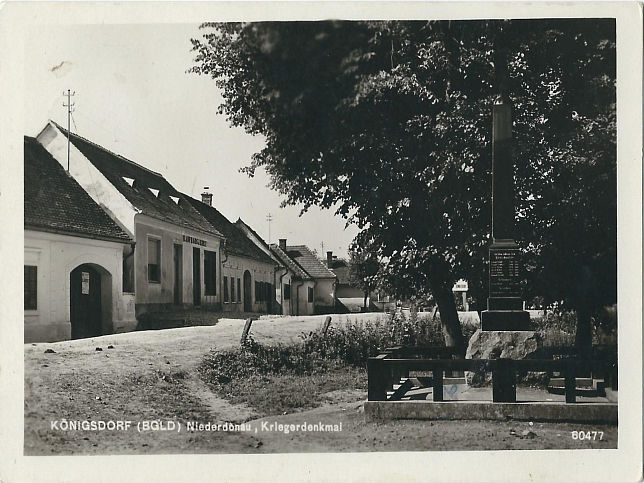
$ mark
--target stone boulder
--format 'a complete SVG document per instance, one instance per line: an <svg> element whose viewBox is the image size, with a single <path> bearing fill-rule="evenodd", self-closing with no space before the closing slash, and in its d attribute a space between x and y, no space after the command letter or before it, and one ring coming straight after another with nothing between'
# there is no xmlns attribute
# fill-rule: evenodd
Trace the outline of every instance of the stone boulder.
<svg viewBox="0 0 644 483"><path fill-rule="evenodd" d="M542 340L539 334L533 331L483 331L478 329L470 339L466 354L466 359L496 359L500 358L521 359L528 359L534 357L539 349L542 347ZM482 373L466 372L465 374L467 383L473 385L488 383L491 381L491 374Z"/></svg>

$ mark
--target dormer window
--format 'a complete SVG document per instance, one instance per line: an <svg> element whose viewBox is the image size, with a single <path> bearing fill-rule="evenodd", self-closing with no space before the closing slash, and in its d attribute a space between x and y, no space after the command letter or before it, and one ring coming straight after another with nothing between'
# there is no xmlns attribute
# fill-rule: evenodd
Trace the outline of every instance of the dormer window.
<svg viewBox="0 0 644 483"><path fill-rule="evenodd" d="M152 194L156 197L160 196L159 195L159 191L158 189L148 188Z"/></svg>
<svg viewBox="0 0 644 483"><path fill-rule="evenodd" d="M178 205L179 203L179 199L180 201L179 197L171 196L169 196L170 198L174 203Z"/></svg>
<svg viewBox="0 0 644 483"><path fill-rule="evenodd" d="M133 178L123 177L122 178L129 186L133 187L134 182L135 180Z"/></svg>

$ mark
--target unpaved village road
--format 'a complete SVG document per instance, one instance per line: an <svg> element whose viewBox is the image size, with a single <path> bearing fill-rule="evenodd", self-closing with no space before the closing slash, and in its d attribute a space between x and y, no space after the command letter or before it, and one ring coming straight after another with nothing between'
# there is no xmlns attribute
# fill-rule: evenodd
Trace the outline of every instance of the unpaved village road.
<svg viewBox="0 0 644 483"><path fill-rule="evenodd" d="M528 427L528 422L448 421L400 421L381 423L365 423L361 405L366 395L364 389L351 388L328 395L331 400L320 407L299 413L256 419L250 408L231 405L211 392L197 376L196 367L211 349L222 350L237 346L243 329L244 320L221 319L217 325L120 334L82 340L25 345L25 455L67 454L262 453L291 452L504 449L597 448L617 447L617 427L536 423L530 427L536 436L528 438L519 437ZM295 342L301 333L317 329L325 317L308 317L254 321L252 334L259 343ZM96 421L125 420L136 422L150 420L173 421L184 424L182 431L138 431L134 426L125 431L66 431L52 428L52 420ZM251 431L235 432L213 431L185 431L185 422L218 423L247 421ZM342 432L299 432L286 434L276 425L303 423L342 424ZM576 441L571 438L571 430L598 430L605 432L601 441ZM342 323L342 318L334 315L334 324ZM51 348L55 353L44 353Z"/></svg>

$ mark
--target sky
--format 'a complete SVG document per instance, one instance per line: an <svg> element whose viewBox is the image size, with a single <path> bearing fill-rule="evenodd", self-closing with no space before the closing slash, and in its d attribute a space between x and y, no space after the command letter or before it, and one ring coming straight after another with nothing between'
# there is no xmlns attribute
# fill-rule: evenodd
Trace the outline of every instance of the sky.
<svg viewBox="0 0 644 483"><path fill-rule="evenodd" d="M262 170L258 170L252 179L238 169L249 164L252 154L263 148L263 138L246 134L242 129L231 127L223 115L216 112L223 99L212 78L185 72L193 65L190 39L202 35L197 24L156 24L152 25L92 25L40 27L27 36L25 58L25 128L25 135L36 136L50 118L67 127L67 108L63 106L67 89L75 92L71 131L161 174L177 189L198 199L207 185L213 194L213 205L233 223L240 217L268 241L270 233L266 215L271 214L270 241L276 243L279 238L286 238L289 245L304 244L317 251L322 258L327 250L346 257L349 244L358 231L355 226L345 227L345 221L330 210L311 209L300 218L301 206L280 207L282 196L267 187L270 177Z"/></svg>

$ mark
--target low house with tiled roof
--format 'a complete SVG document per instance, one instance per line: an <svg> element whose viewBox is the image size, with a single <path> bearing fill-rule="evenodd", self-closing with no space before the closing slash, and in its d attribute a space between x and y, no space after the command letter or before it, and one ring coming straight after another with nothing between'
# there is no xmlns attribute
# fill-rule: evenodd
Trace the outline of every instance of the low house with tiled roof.
<svg viewBox="0 0 644 483"><path fill-rule="evenodd" d="M186 195L183 195L192 205L208 222L225 236L226 241L223 247L221 260L223 304L223 310L227 312L258 312L271 313L276 310L274 280L276 270L279 266L274 259L253 243L239 227L231 222L212 205L212 194L204 191L201 202Z"/></svg>
<svg viewBox="0 0 644 483"><path fill-rule="evenodd" d="M285 285L282 296L283 302L283 307L288 309L290 314L299 315L331 313L335 311L335 287L337 280L335 274L326 268L309 248L304 245L286 245L286 239L280 239L278 245L271 245L271 249L290 271L290 283Z"/></svg>
<svg viewBox="0 0 644 483"><path fill-rule="evenodd" d="M24 342L48 342L89 337L129 330L136 325L133 295L123 293L122 253L131 248L133 238L103 210L34 137L24 137Z"/></svg>
<svg viewBox="0 0 644 483"><path fill-rule="evenodd" d="M68 135L70 143L69 173L83 188L135 242L134 246L124 249L121 258L123 266L123 291L135 294L137 316L145 312L164 310L177 306L220 305L222 301L221 287L220 250L225 237L206 220L181 193L177 190L161 175L73 133L50 121L37 137L39 143L43 145L62 166L67 166Z"/></svg>

